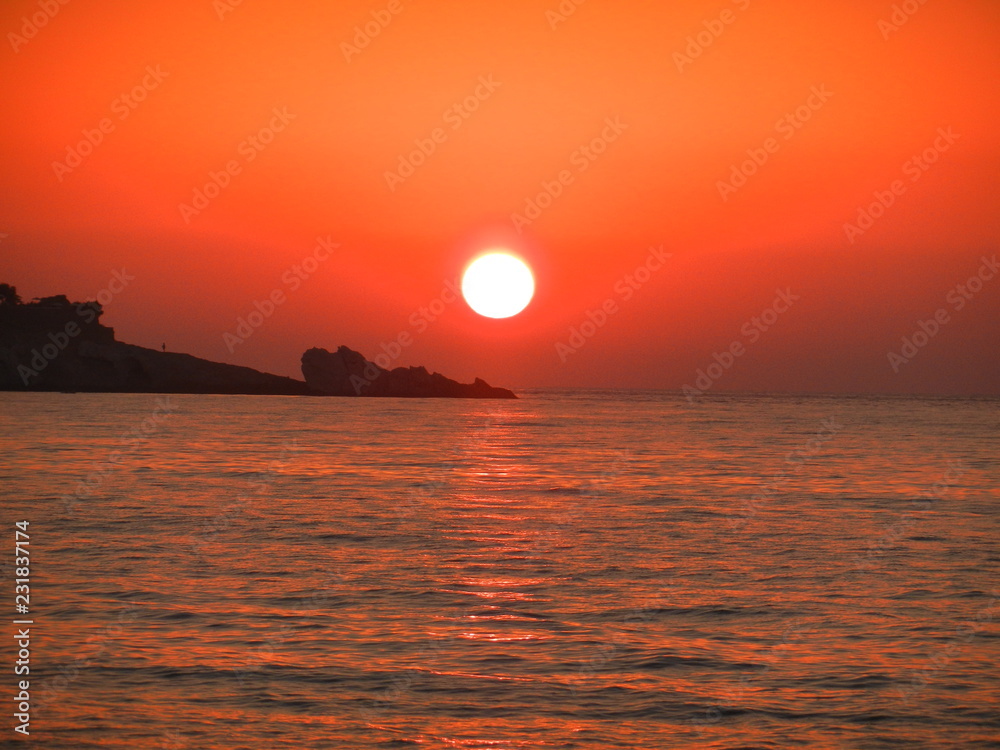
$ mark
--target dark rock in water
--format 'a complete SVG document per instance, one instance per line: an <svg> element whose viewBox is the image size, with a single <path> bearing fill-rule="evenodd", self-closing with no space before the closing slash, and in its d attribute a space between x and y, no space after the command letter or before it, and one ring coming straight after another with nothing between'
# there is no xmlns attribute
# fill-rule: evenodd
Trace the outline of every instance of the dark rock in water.
<svg viewBox="0 0 1000 750"><path fill-rule="evenodd" d="M431 373L424 367L403 367L387 370L365 359L363 355L342 345L334 354L324 349L314 348L304 352L302 359L302 371L306 382L313 392L320 395L339 396L473 398L517 399L512 390L496 388L477 378L473 384L463 384L436 373Z"/></svg>

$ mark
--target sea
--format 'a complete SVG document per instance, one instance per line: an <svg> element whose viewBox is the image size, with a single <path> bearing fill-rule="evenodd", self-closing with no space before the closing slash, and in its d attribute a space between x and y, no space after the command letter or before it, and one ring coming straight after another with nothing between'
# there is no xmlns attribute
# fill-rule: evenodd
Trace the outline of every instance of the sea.
<svg viewBox="0 0 1000 750"><path fill-rule="evenodd" d="M32 748L294 748L499 750L649 748L1000 748L1000 399L982 398L753 395L527 390L515 401L112 394L1 394L0 415L3 622L0 746ZM14 674L27 628L30 675ZM29 586L27 611L16 612L15 585ZM14 550L17 540L30 544L27 570Z"/></svg>

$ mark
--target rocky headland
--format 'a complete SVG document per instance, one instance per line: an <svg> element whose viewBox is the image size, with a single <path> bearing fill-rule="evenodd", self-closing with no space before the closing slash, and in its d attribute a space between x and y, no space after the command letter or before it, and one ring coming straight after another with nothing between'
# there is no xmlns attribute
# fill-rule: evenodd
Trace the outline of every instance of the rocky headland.
<svg viewBox="0 0 1000 750"><path fill-rule="evenodd" d="M479 378L470 384L463 384L437 373L431 373L424 367L400 367L388 370L368 360L361 354L342 345L334 354L324 349L313 348L303 353L302 370L306 382L314 393L335 396L373 396L512 399L517 397L511 390L491 386Z"/></svg>
<svg viewBox="0 0 1000 750"><path fill-rule="evenodd" d="M511 390L491 387L481 379L465 385L422 367L384 369L367 360L361 354L341 345L334 354L316 347L302 354L303 381L258 371L251 368L214 362L182 353L160 351L117 341L113 329L100 323L103 310L98 302L71 302L64 294L23 303L11 285L0 284L0 391L30 391L292 395L374 397L517 398Z"/></svg>

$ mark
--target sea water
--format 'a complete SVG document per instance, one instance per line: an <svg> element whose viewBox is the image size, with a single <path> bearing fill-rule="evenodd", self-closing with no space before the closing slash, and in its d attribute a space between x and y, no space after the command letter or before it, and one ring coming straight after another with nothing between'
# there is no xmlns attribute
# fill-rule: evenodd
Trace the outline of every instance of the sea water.
<svg viewBox="0 0 1000 750"><path fill-rule="evenodd" d="M366 399L179 395L3 394L0 519L6 544L0 562L11 618L31 617L30 738L22 746L42 748L892 748L988 748L1000 743L1000 470L1000 401L994 399L750 396L551 391L524 391L518 401ZM14 613L14 523L30 522L30 613ZM3 637L1 695L16 695L13 638ZM6 700L0 744L17 741L11 700Z"/></svg>

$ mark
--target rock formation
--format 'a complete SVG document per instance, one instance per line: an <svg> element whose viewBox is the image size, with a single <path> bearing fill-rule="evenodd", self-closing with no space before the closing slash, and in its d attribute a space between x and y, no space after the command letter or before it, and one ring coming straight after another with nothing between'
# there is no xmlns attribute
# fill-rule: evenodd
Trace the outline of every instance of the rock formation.
<svg viewBox="0 0 1000 750"><path fill-rule="evenodd" d="M462 384L420 367L384 369L368 361L359 353L342 346L333 354L321 349L311 349L302 356L302 370L307 382L260 372L251 368L213 362L182 353L165 352L116 341L113 329L98 322L104 311L98 302L75 303L60 295L22 304L14 287L0 283L0 391L55 391L281 395L378 396L473 398L516 398L512 391L492 387L478 378L473 384Z"/></svg>
<svg viewBox="0 0 1000 750"><path fill-rule="evenodd" d="M13 297L0 302L0 390L108 392L256 394L294 395L310 393L305 383L293 379L260 372L251 368L213 362L185 354L162 352L117 341L112 328L100 324L101 306L97 302L74 303L60 295L25 304Z"/></svg>
<svg viewBox="0 0 1000 750"><path fill-rule="evenodd" d="M399 367L389 371L369 361L361 354L342 345L334 354L324 349L314 348L304 352L302 359L302 372L309 387L317 394L335 396L368 396L464 398L495 398L512 399L517 397L511 390L493 387L478 378L471 384L463 384L436 373L431 373L424 367Z"/></svg>

